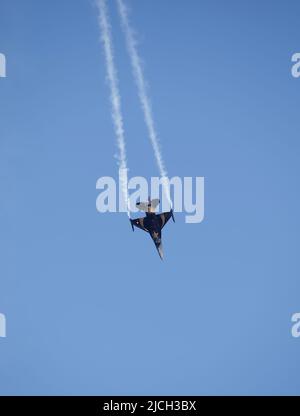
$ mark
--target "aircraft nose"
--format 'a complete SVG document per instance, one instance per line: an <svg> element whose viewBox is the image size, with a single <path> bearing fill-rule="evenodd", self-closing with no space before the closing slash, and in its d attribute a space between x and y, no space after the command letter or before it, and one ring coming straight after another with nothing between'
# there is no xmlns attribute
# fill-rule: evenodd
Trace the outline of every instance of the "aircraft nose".
<svg viewBox="0 0 300 416"><path fill-rule="evenodd" d="M158 248L158 252L160 256L160 257L163 261L163 249L161 243Z"/></svg>

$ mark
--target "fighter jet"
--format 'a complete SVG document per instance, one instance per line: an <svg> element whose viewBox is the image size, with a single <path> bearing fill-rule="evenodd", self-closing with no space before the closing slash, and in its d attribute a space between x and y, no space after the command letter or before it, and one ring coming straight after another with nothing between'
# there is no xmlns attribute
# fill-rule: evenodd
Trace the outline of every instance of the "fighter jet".
<svg viewBox="0 0 300 416"><path fill-rule="evenodd" d="M140 210L146 212L146 217L135 219L130 219L133 232L135 227L139 228L149 233L155 245L161 259L163 260L163 252L161 236L161 231L172 216L173 221L175 222L173 210L159 214L155 214L155 208L159 205L160 201L159 199L154 199L152 200L149 198L148 202L138 202L136 205Z"/></svg>

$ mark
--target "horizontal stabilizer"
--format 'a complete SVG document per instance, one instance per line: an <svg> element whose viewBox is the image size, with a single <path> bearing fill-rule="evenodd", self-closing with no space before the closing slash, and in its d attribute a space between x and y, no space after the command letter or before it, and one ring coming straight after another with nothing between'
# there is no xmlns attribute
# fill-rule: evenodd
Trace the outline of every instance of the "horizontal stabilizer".
<svg viewBox="0 0 300 416"><path fill-rule="evenodd" d="M158 199L152 199L154 200L150 200L147 202L138 202L136 205L136 206L139 210L144 211L150 213L154 213L156 209L160 202L160 200Z"/></svg>

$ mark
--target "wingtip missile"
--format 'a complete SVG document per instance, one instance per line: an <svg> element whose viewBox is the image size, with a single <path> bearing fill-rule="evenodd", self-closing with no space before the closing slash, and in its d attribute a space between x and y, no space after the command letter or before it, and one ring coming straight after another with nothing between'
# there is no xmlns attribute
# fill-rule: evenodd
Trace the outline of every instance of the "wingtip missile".
<svg viewBox="0 0 300 416"><path fill-rule="evenodd" d="M175 222L175 221L173 209L171 210L171 214L174 224Z"/></svg>
<svg viewBox="0 0 300 416"><path fill-rule="evenodd" d="M130 223L132 227L132 231L134 232L134 227L133 223L131 219L129 219Z"/></svg>

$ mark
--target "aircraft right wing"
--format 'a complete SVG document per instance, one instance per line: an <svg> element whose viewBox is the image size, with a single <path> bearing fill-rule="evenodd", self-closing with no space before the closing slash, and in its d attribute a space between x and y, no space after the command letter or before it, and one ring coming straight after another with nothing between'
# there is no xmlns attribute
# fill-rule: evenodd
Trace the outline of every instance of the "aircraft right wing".
<svg viewBox="0 0 300 416"><path fill-rule="evenodd" d="M173 210L169 211L171 212L166 212L159 214L156 215L159 217L160 217L161 225L161 230L164 227L171 217L172 219L173 217L173 221L175 222L173 214Z"/></svg>

